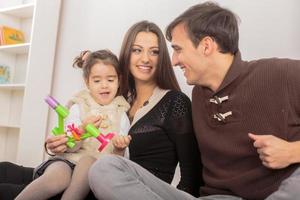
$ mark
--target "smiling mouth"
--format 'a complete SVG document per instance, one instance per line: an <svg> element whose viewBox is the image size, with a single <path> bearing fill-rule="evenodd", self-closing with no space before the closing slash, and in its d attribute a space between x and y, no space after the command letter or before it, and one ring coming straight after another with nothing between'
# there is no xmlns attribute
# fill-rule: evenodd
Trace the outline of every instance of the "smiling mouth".
<svg viewBox="0 0 300 200"><path fill-rule="evenodd" d="M149 71L152 69L152 66L138 65L137 64L138 69L140 69L144 71L146 70Z"/></svg>

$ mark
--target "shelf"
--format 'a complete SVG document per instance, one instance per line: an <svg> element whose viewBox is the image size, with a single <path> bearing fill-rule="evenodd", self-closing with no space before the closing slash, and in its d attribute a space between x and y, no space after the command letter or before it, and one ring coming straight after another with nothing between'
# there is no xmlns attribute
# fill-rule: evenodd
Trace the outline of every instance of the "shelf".
<svg viewBox="0 0 300 200"><path fill-rule="evenodd" d="M0 0L0 2L7 1L7 5L15 4L19 3L19 6L0 8L0 25L11 27L22 31L25 39L25 43L10 45L0 46L0 63L1 65L10 67L10 82L5 84L0 84L0 161L3 160L14 162L31 167L36 166L44 160L43 145L48 128L48 108L42 100L45 94L50 92L54 69L57 37L60 19L61 5L62 0ZM28 155L32 156L28 160Z"/></svg>
<svg viewBox="0 0 300 200"><path fill-rule="evenodd" d="M7 128L20 129L20 125L6 124L1 124L0 122L0 128Z"/></svg>
<svg viewBox="0 0 300 200"><path fill-rule="evenodd" d="M16 54L24 54L29 52L30 43L21 43L23 44L8 45L4 45L0 46L0 53L1 51L4 52Z"/></svg>
<svg viewBox="0 0 300 200"><path fill-rule="evenodd" d="M25 88L25 84L0 84L0 89L13 90L24 90Z"/></svg>
<svg viewBox="0 0 300 200"><path fill-rule="evenodd" d="M8 15L19 18L31 18L33 16L34 4L23 4L25 5L16 6L4 9L0 9L0 13L3 14Z"/></svg>

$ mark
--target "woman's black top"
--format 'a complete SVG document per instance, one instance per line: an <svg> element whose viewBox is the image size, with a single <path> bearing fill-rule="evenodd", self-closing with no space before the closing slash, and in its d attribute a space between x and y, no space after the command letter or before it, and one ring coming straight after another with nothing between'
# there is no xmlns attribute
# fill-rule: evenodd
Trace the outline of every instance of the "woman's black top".
<svg viewBox="0 0 300 200"><path fill-rule="evenodd" d="M203 183L201 174L202 168L199 151L193 129L191 107L191 103L188 97L181 92L175 91L168 91L154 107L134 124L129 131L129 134L132 138L129 148L130 154L130 160L134 161L161 179L168 183L171 183L178 161L180 168L181 178L177 188L185 191L195 196L199 196L199 186Z"/></svg>

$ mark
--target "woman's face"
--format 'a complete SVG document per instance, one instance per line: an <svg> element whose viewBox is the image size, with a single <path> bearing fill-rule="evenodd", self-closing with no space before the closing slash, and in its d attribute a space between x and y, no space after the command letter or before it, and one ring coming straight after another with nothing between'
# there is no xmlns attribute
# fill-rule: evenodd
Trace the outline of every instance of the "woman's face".
<svg viewBox="0 0 300 200"><path fill-rule="evenodd" d="M155 77L154 77L157 67L159 52L158 38L155 33L149 32L139 32L136 37L134 42L131 48L130 65L130 71L134 78L136 84L140 82L144 83L154 83L155 81Z"/></svg>

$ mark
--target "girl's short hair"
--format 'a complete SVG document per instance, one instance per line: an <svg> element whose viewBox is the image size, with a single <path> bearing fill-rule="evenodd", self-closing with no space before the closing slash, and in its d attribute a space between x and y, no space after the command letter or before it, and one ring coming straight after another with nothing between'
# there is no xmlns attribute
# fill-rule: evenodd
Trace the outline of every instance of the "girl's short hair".
<svg viewBox="0 0 300 200"><path fill-rule="evenodd" d="M82 51L79 56L75 58L73 63L73 67L81 68L83 71L83 77L85 81L88 81L91 71L92 67L96 64L98 63L102 63L106 65L112 65L116 71L117 75L118 75L119 83L121 82L121 77L122 79L119 63L117 56L110 51L111 50L104 49L103 50L99 50L92 52L88 50ZM120 87L117 94L119 95L122 89Z"/></svg>

